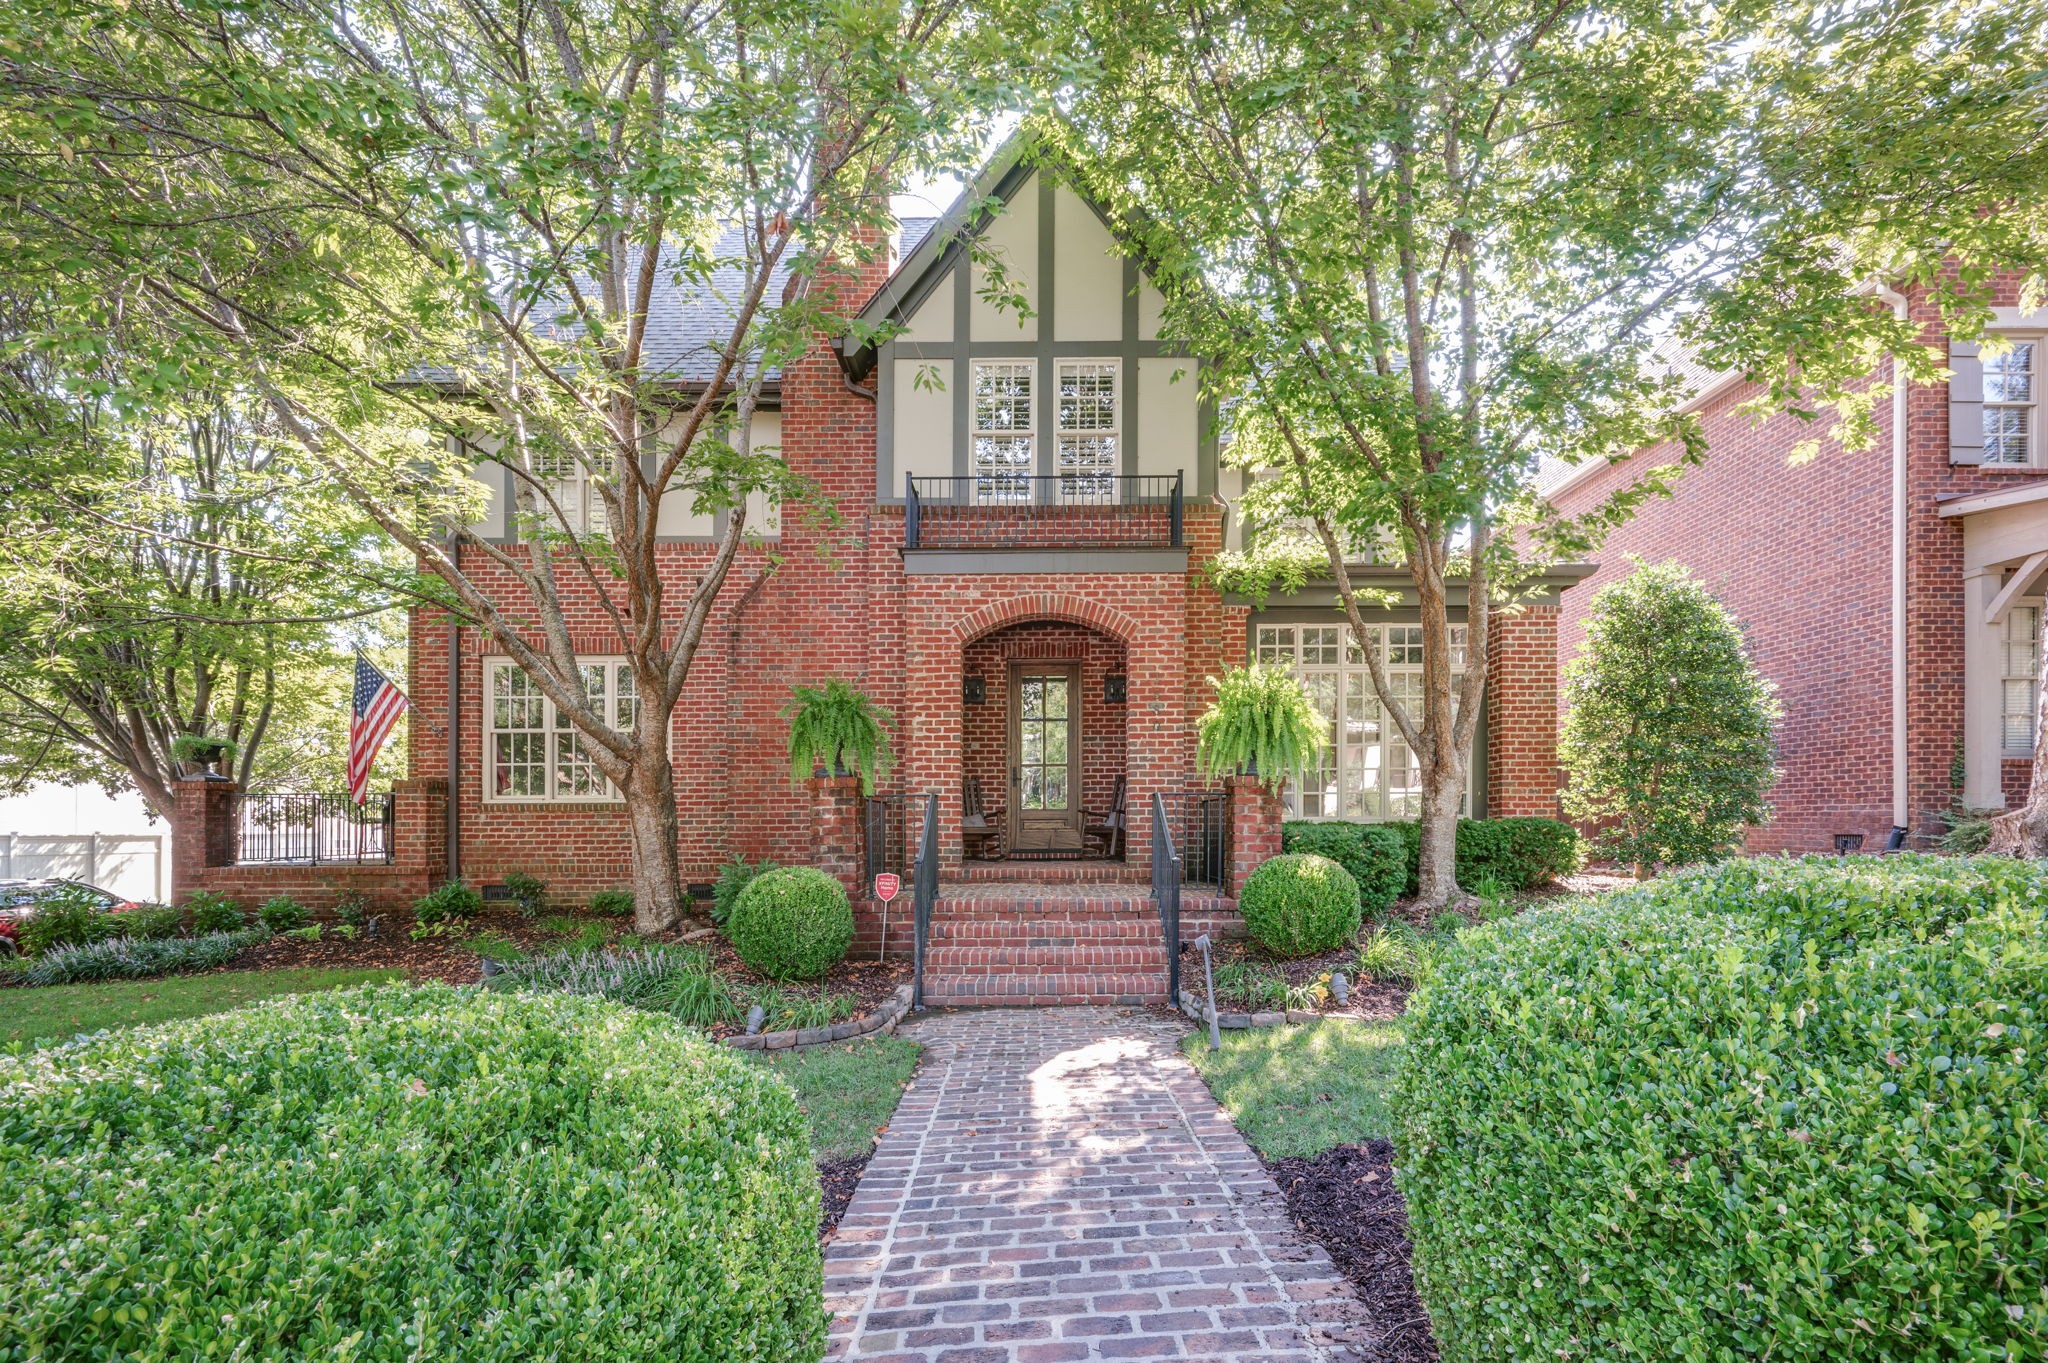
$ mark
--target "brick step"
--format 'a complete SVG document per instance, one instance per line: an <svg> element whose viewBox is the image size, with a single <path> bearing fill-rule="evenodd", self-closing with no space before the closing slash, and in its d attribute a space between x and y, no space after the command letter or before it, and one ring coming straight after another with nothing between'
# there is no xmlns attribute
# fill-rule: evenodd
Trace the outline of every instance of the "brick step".
<svg viewBox="0 0 2048 1363"><path fill-rule="evenodd" d="M980 884L1021 882L1060 882L1150 884L1150 869L1148 865L1105 862L1016 861L972 862L944 869L941 874L941 889L951 884Z"/></svg>
<svg viewBox="0 0 2048 1363"><path fill-rule="evenodd" d="M926 959L927 976L952 976L958 974L1054 974L1113 973L1165 968L1164 944L1156 940L1150 944L1088 945L952 945L928 947Z"/></svg>
<svg viewBox="0 0 2048 1363"><path fill-rule="evenodd" d="M1163 1002L1166 998L1164 969L1142 972L1055 975L1033 974L927 977L923 998L928 1006L1049 1006L1083 1004L1136 1006Z"/></svg>

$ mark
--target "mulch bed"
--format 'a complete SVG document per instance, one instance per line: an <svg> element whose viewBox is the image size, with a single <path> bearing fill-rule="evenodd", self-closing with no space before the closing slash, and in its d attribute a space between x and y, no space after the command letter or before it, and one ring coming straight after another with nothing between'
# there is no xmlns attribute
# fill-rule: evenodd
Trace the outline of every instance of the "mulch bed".
<svg viewBox="0 0 2048 1363"><path fill-rule="evenodd" d="M1267 1168L1280 1187L1299 1230L1322 1246L1354 1286L1367 1311L1374 1338L1366 1344L1365 1357L1377 1363L1430 1363L1439 1357L1426 1310L1417 1294L1412 1276L1404 1201L1394 1183L1391 1143L1376 1137L1364 1143L1340 1145L1311 1158L1293 1157L1267 1162Z"/></svg>
<svg viewBox="0 0 2048 1363"><path fill-rule="evenodd" d="M859 1156L823 1162L817 1166L822 1196L822 1210L819 1233L821 1239L829 1238L852 1200L859 1180L871 1157L872 1152Z"/></svg>

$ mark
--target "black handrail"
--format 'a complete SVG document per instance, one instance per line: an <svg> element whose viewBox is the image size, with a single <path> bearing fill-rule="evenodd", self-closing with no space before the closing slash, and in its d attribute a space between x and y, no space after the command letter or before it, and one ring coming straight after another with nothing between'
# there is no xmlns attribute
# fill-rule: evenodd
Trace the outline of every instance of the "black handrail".
<svg viewBox="0 0 2048 1363"><path fill-rule="evenodd" d="M938 887L937 794L928 794L925 798L925 808L914 876L914 921L912 1009L923 1009L924 964L931 917Z"/></svg>
<svg viewBox="0 0 2048 1363"><path fill-rule="evenodd" d="M235 798L232 864L362 864L389 863L393 857L394 803L390 793L372 794L360 806L345 794L236 794Z"/></svg>
<svg viewBox="0 0 2048 1363"><path fill-rule="evenodd" d="M985 473L962 476L924 477L905 475L905 548L928 547L935 512L966 509L1033 514L1053 512L1068 508L1098 508L1131 511L1162 507L1167 513L1166 547L1184 547L1184 472L1171 475ZM1113 537L1120 543L1144 538L1135 524L1131 534ZM986 544L985 534L963 535L963 543Z"/></svg>
<svg viewBox="0 0 2048 1363"><path fill-rule="evenodd" d="M1168 997L1170 1006L1178 1007L1180 995L1180 917L1181 861L1173 842L1163 794L1155 792L1153 796L1152 865L1152 890L1160 916L1167 958Z"/></svg>

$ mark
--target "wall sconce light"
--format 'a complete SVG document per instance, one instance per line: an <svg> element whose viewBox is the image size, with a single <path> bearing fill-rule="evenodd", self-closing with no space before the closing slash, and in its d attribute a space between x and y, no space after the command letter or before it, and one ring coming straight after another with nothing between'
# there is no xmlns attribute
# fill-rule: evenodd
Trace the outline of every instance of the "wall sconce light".
<svg viewBox="0 0 2048 1363"><path fill-rule="evenodd" d="M1107 674L1104 683L1104 701L1108 704L1121 704L1127 701L1127 677L1123 674Z"/></svg>
<svg viewBox="0 0 2048 1363"><path fill-rule="evenodd" d="M986 686L984 676L964 676L962 697L965 704L982 704L986 702Z"/></svg>

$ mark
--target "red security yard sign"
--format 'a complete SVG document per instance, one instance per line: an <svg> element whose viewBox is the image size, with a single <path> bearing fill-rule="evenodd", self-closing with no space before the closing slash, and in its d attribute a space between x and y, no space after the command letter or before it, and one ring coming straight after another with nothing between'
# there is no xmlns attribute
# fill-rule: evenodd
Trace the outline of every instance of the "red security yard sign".
<svg viewBox="0 0 2048 1363"><path fill-rule="evenodd" d="M900 878L897 874L885 872L877 875L875 879L875 896L885 903L892 901L899 894L901 886Z"/></svg>

